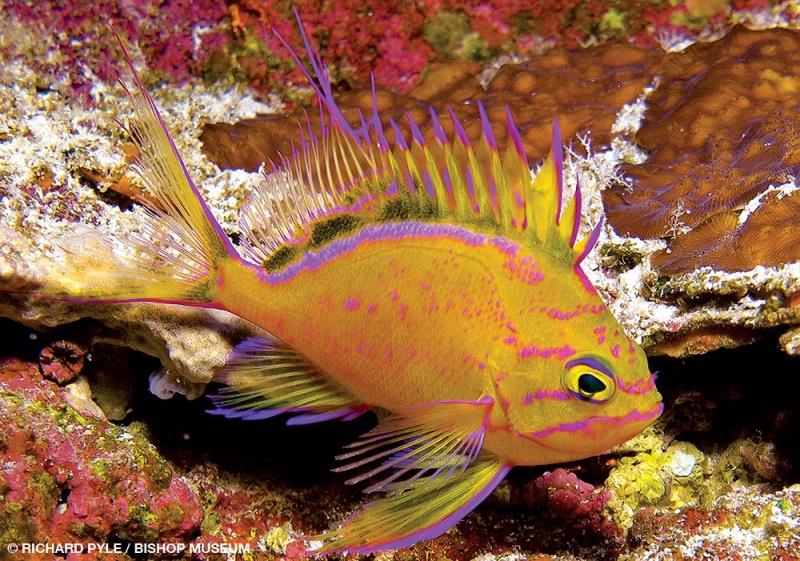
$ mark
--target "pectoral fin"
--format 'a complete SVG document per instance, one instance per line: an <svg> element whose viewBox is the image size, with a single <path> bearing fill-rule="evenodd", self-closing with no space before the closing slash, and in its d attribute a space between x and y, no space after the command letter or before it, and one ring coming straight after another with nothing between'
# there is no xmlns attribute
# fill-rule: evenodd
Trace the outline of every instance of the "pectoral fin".
<svg viewBox="0 0 800 561"><path fill-rule="evenodd" d="M292 425L313 423L334 419L350 420L366 411L367 407L329 380L304 358L295 351L277 340L253 337L245 340L235 348L228 362L217 378L226 385L218 394L210 396L217 408L209 412L232 418L241 418L249 420L263 419L285 413L295 413L286 423Z"/></svg>
<svg viewBox="0 0 800 561"><path fill-rule="evenodd" d="M361 553L410 545L418 541L438 536L460 520L490 493L508 470L500 460L481 450L493 400L487 398L474 401L447 401L427 404L403 415L386 419L356 442L348 446L349 450L336 458L348 462L335 471L366 469L347 483L378 479L366 491L388 491L390 496L370 503L352 517L339 529L319 536L325 543L321 551L325 553L344 550Z"/></svg>
<svg viewBox="0 0 800 561"><path fill-rule="evenodd" d="M494 456L482 452L464 471L444 477L425 478L419 481L412 487L404 491L367 504L359 511L349 518L341 528L317 537L325 542L322 549L312 552L326 554L345 550L351 553L367 553L385 549L395 549L412 545L420 541L435 538L456 524L486 498L502 480L510 468Z"/></svg>

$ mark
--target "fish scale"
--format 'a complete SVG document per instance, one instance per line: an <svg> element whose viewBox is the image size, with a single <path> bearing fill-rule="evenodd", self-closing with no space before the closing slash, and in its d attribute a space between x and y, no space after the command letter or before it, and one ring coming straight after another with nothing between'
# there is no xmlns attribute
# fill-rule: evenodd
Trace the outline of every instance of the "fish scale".
<svg viewBox="0 0 800 561"><path fill-rule="evenodd" d="M406 139L395 122L387 136L376 108L354 129L336 103L326 69L311 45L298 18L310 69L293 53L317 95L323 115L323 133L304 132L290 154L280 159L242 210L243 257L229 241L200 196L155 105L126 54L136 87L129 95L136 114L128 128L141 154L134 166L150 193L142 234L125 241L134 249L129 263L63 274L71 292L46 295L82 303L142 301L223 309L249 321L271 334L240 342L218 377L223 387L213 399L216 414L252 421L286 413L289 425L352 419L372 408L385 413L377 426L347 448L339 470L351 472L350 483L369 481L368 491L384 491L336 528L315 536L323 545L312 553L369 552L408 546L444 533L487 497L513 466L553 464L600 454L640 432L660 414L663 407L643 351L622 331L581 268L599 237L601 222L581 239L581 189L565 201L562 182L563 155L558 124L554 121L551 153L533 178L510 110L498 124L478 105L482 139L472 143L452 110L442 117L431 107L432 137L427 138L408 114L411 137ZM502 153L494 135L500 125L510 144Z"/></svg>

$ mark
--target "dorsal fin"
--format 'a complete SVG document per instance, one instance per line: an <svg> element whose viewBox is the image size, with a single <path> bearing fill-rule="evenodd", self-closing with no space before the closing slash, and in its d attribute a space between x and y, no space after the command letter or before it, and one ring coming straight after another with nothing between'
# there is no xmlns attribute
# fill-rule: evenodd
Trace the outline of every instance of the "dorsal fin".
<svg viewBox="0 0 800 561"><path fill-rule="evenodd" d="M531 174L521 137L508 107L505 113L509 144L501 155L493 128L483 104L477 103L481 124L481 137L473 143L453 110L448 108L453 134L446 134L436 109L430 108L433 138L427 138L411 115L406 113L411 138L406 138L399 125L390 119L392 141L388 139L377 110L374 79L372 83L373 111L367 120L361 114L361 125L356 129L348 122L333 96L333 89L322 61L312 46L295 11L311 67L306 67L284 39L278 35L308 79L318 98L322 112L320 134L312 132L310 123L301 127L300 143L288 158L273 166L262 187L252 194L243 211L242 230L246 239L246 255L263 263L285 244L299 244L308 238L315 221L324 216L357 212L369 201L382 206L394 199L405 198L422 207L432 207L439 219L468 224L492 225L500 232L541 248L578 266L599 236L601 223L583 240L578 240L581 218L581 193L578 185L574 196L565 206L563 192L563 155L559 123L554 119L551 151L535 178Z"/></svg>

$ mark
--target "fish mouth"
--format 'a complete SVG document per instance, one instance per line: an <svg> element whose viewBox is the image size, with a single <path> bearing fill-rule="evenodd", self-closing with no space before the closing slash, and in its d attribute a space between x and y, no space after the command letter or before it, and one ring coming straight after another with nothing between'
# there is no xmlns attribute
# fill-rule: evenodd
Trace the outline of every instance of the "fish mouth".
<svg viewBox="0 0 800 561"><path fill-rule="evenodd" d="M644 411L635 409L626 414L617 416L595 416L577 421L563 423L535 431L522 433L524 437L535 442L540 445L553 450L563 448L556 442L548 442L549 439L580 434L592 439L592 449L599 443L610 440L609 435L615 440L614 444L625 441L640 432L658 418L664 410L664 402L658 401L654 406ZM605 449L611 445L607 445Z"/></svg>

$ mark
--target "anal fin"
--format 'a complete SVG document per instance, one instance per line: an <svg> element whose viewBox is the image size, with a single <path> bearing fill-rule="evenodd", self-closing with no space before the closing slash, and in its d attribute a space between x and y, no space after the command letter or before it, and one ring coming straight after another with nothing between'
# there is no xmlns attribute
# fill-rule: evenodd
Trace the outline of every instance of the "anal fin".
<svg viewBox="0 0 800 561"><path fill-rule="evenodd" d="M234 418L253 420L264 419L285 413L296 414L286 422L291 425L307 424L335 419L350 420L365 412L368 408L317 371L317 369L295 351L278 340L254 337L243 341L234 349L227 364L216 378L225 385L218 394L210 396L216 407L208 412Z"/></svg>

